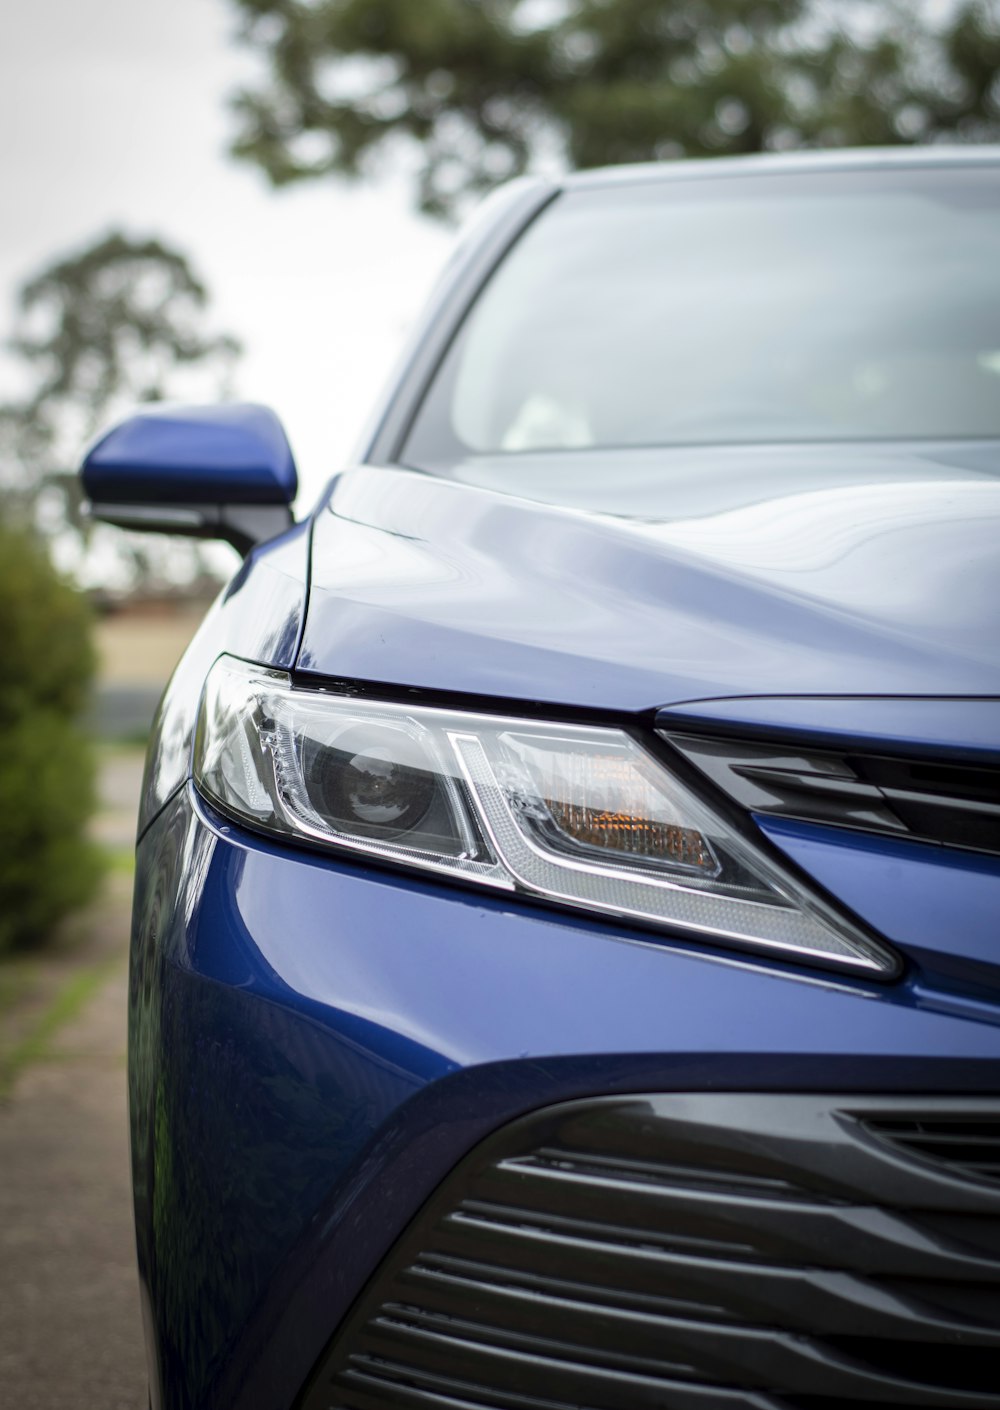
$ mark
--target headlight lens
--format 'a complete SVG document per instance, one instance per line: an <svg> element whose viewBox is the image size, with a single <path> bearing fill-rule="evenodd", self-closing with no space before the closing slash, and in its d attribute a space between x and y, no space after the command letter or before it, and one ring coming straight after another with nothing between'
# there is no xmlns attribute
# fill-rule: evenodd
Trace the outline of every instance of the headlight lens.
<svg viewBox="0 0 1000 1410"><path fill-rule="evenodd" d="M401 706L292 688L287 676L224 656L214 665L205 687L195 747L195 780L200 791L221 809L252 826L330 848L341 848L648 924L794 957L827 961L870 973L895 971L894 959L750 843L626 733L616 730Z"/></svg>

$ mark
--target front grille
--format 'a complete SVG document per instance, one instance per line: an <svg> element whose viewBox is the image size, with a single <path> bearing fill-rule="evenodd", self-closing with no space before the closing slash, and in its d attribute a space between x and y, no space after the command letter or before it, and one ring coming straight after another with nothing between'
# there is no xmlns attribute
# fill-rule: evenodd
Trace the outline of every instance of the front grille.
<svg viewBox="0 0 1000 1410"><path fill-rule="evenodd" d="M988 1116L980 1112L970 1116L957 1112L938 1118L888 1116L867 1118L864 1123L869 1130L909 1152L935 1162L943 1163L957 1173L994 1182L1000 1184L1000 1115Z"/></svg>
<svg viewBox="0 0 1000 1410"><path fill-rule="evenodd" d="M523 1119L486 1141L447 1179L391 1253L338 1334L303 1401L302 1410L728 1410L831 1410L836 1407L1000 1408L1000 1188L991 1187L975 1158L982 1131L1000 1131L1000 1103L709 1094L604 1099L566 1104ZM943 1159L910 1142L963 1128L962 1157Z"/></svg>
<svg viewBox="0 0 1000 1410"><path fill-rule="evenodd" d="M872 753L683 734L670 731L661 735L714 783L748 811L882 833L976 851L1000 854L1000 767L915 758L892 757Z"/></svg>

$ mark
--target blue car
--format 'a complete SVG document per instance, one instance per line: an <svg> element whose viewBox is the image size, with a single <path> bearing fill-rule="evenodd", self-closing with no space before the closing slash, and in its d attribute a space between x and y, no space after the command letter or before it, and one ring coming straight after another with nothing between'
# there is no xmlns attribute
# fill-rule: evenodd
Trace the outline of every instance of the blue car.
<svg viewBox="0 0 1000 1410"><path fill-rule="evenodd" d="M139 825L130 986L129 1098L136 1225L153 1410L806 1410L1000 1407L1000 151L971 147L632 167L514 185L492 199L462 240L356 457L303 521L291 521L296 472L280 423L262 407L146 408L91 449L82 474L94 515L117 524L227 539L246 555L173 675L153 727Z"/></svg>

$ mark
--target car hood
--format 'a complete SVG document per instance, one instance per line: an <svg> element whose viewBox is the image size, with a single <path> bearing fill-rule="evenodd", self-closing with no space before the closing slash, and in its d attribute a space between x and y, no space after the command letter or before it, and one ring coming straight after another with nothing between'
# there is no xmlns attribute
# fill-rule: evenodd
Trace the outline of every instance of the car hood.
<svg viewBox="0 0 1000 1410"><path fill-rule="evenodd" d="M519 460L502 493L493 488L501 471L484 462L447 479L413 471L367 467L340 475L315 523L310 598L297 669L323 677L615 711L638 711L687 701L737 696L1000 696L1000 485L994 477L996 447L954 449L799 448L643 453L578 457L580 490L570 458ZM629 514L611 513L602 501L608 486ZM575 501L569 508L543 501L557 496Z"/></svg>

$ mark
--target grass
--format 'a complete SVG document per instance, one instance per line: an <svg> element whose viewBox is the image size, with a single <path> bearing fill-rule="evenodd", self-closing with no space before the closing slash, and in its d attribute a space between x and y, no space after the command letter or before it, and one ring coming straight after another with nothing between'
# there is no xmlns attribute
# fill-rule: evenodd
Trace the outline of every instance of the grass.
<svg viewBox="0 0 1000 1410"><path fill-rule="evenodd" d="M94 733L90 735L91 742L99 754L140 753L144 755L148 745L151 726L143 728L127 729L118 733L106 734Z"/></svg>
<svg viewBox="0 0 1000 1410"><path fill-rule="evenodd" d="M34 982L37 968L30 960L22 958L4 960L0 965L0 1015L17 1005L30 990Z"/></svg>
<svg viewBox="0 0 1000 1410"><path fill-rule="evenodd" d="M135 852L132 846L115 848L108 847L104 849L107 870L110 874L119 875L133 876L135 867ZM2 1008L2 997L0 997L0 1008Z"/></svg>
<svg viewBox="0 0 1000 1410"><path fill-rule="evenodd" d="M122 962L119 955L102 960L76 973L68 979L56 993L48 1005L38 1016L28 1031L10 1051L0 1054L0 1101L8 1096L19 1073L29 1064L53 1057L53 1042L58 1032L76 1016L106 978Z"/></svg>
<svg viewBox="0 0 1000 1410"><path fill-rule="evenodd" d="M127 895L134 873L134 845L122 841L123 828L112 828L113 842L102 844L106 876L102 902L65 917L48 946L29 953L11 953L0 958L0 1102L8 1096L19 1074L31 1064L64 1055L55 1048L55 1040L61 1029L78 1015L113 970L124 962L123 952L87 957L95 926L106 928L112 925L124 935L127 929ZM137 755L136 745L125 739L101 742L97 747L99 757L111 763L116 757ZM111 814L122 813L124 800L115 798L107 807Z"/></svg>

